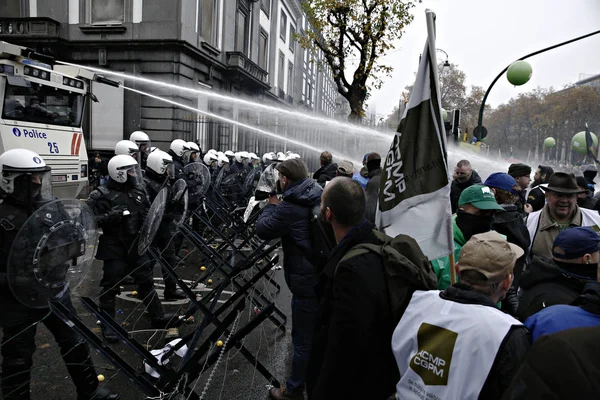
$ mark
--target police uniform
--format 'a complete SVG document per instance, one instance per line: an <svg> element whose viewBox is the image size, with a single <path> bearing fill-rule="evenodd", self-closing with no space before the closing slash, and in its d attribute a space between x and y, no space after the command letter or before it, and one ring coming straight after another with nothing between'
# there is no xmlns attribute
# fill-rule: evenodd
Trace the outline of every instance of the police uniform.
<svg viewBox="0 0 600 400"><path fill-rule="evenodd" d="M148 197L142 185L137 185L133 187L111 181L108 186L99 188L91 193L87 202L97 217L98 224L104 233L100 236L96 258L103 261L103 277L100 284L102 290L99 307L110 315L114 317L116 296L120 293L119 286L127 274L133 277L138 287L139 296L148 309L153 325L161 325L172 317L165 315L154 287L153 276L153 262L148 255L138 256L136 239L150 205ZM111 331L102 327L106 339L110 341L116 340ZM128 210L131 215L123 217L123 210Z"/></svg>
<svg viewBox="0 0 600 400"><path fill-rule="evenodd" d="M89 349L84 341L64 322L47 308L35 309L24 305L16 299L8 285L6 277L8 259L11 248L18 246L14 242L20 229L27 221L29 216L22 205L12 202L8 196L0 206L0 326L3 330L1 350L2 356L2 400L28 400L30 396L30 384L33 355L36 349L35 340L37 322L41 320L53 335L60 348L61 355L76 387L79 399L118 399L119 395L102 388L98 390L97 374L91 359ZM57 208L55 213L46 213L44 223L51 225L66 218ZM68 292L59 299L72 313L76 314ZM20 248L29 246L20 242Z"/></svg>

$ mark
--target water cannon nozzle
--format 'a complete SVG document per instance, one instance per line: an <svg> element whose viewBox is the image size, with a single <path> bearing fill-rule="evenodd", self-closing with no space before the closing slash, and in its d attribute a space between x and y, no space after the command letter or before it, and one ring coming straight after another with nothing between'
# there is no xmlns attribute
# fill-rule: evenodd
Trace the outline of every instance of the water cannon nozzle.
<svg viewBox="0 0 600 400"><path fill-rule="evenodd" d="M111 80L101 75L96 75L94 79L96 82L104 84L115 87L120 87L121 83L121 82Z"/></svg>

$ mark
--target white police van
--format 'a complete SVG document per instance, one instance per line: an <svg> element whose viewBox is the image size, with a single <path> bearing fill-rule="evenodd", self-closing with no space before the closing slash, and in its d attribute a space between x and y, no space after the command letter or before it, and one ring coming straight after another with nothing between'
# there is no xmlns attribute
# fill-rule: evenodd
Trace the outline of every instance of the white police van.
<svg viewBox="0 0 600 400"><path fill-rule="evenodd" d="M82 131L83 114L86 97L96 98L89 90L91 80L100 81L104 78L84 69L54 64L54 58L34 52L34 50L0 41L0 153L14 148L25 148L40 154L52 169L52 179L54 195L58 197L76 197L88 183L88 159ZM100 83L119 84L106 80Z"/></svg>

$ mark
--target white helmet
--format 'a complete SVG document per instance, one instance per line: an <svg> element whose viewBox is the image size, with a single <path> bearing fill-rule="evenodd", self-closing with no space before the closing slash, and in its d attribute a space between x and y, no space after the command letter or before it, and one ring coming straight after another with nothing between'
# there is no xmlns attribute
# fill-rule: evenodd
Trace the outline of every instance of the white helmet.
<svg viewBox="0 0 600 400"><path fill-rule="evenodd" d="M200 152L200 148L199 147L196 143L192 142L187 142L187 146L189 147L190 151L194 152Z"/></svg>
<svg viewBox="0 0 600 400"><path fill-rule="evenodd" d="M251 160L260 160L258 156L254 153L250 153L248 154L250 159Z"/></svg>
<svg viewBox="0 0 600 400"><path fill-rule="evenodd" d="M214 154L218 153L217 150L213 149L209 149L207 153L216 153Z"/></svg>
<svg viewBox="0 0 600 400"><path fill-rule="evenodd" d="M272 152L267 152L269 153L265 153L262 158L263 163L268 163L266 162L271 161L276 158L276 154L275 154Z"/></svg>
<svg viewBox="0 0 600 400"><path fill-rule="evenodd" d="M235 157L235 153L232 151L230 150L228 150L224 152L225 156L229 157L227 158L231 158Z"/></svg>
<svg viewBox="0 0 600 400"><path fill-rule="evenodd" d="M153 152L159 148L154 146L153 146L150 148L150 152Z"/></svg>
<svg viewBox="0 0 600 400"><path fill-rule="evenodd" d="M177 156L179 157L183 157L185 151L189 150L189 148L187 144L184 140L180 139L176 139L174 140L173 140L170 146L170 150Z"/></svg>
<svg viewBox="0 0 600 400"><path fill-rule="evenodd" d="M204 162L207 166L211 166L212 163L218 160L218 156L214 153L209 152L204 156L203 160Z"/></svg>
<svg viewBox="0 0 600 400"><path fill-rule="evenodd" d="M219 151L217 153L218 156L225 156L225 154L223 152Z"/></svg>
<svg viewBox="0 0 600 400"><path fill-rule="evenodd" d="M132 141L128 140L120 140L115 146L115 155L128 155L133 157L137 159L136 154L140 151L137 144Z"/></svg>
<svg viewBox="0 0 600 400"><path fill-rule="evenodd" d="M218 160L217 162L219 167L223 167L224 164L228 164L230 163L229 158L222 154L223 155L218 155Z"/></svg>
<svg viewBox="0 0 600 400"><path fill-rule="evenodd" d="M286 155L284 153L280 152L276 155L275 161L286 161L288 159Z"/></svg>
<svg viewBox="0 0 600 400"><path fill-rule="evenodd" d="M42 158L36 153L30 150L24 149L13 149L0 154L0 190L3 192L20 201L26 202L30 201L39 196L43 199L51 199L51 176L50 169ZM37 189L34 185L38 185Z"/></svg>
<svg viewBox="0 0 600 400"><path fill-rule="evenodd" d="M133 142L134 142L141 152L146 152L150 151L151 146L151 142L149 137L145 132L141 131L134 131L130 136L129 140ZM143 148L142 145L146 145Z"/></svg>
<svg viewBox="0 0 600 400"><path fill-rule="evenodd" d="M243 163L243 161L248 159L249 157L249 153L245 151L243 151L235 153L235 158L236 162Z"/></svg>
<svg viewBox="0 0 600 400"><path fill-rule="evenodd" d="M298 159L302 157L299 154L295 153L290 153L287 157L287 159Z"/></svg>
<svg viewBox="0 0 600 400"><path fill-rule="evenodd" d="M109 160L108 165L108 170L111 180L122 184L128 182L133 185L137 185L141 184L143 180L140 168L138 162L130 156L124 155L116 155Z"/></svg>
<svg viewBox="0 0 600 400"><path fill-rule="evenodd" d="M195 162L197 159L200 152L200 148L199 147L196 143L192 142L187 142L186 144L188 148L184 156L184 160L186 163ZM194 158L193 155L197 155Z"/></svg>
<svg viewBox="0 0 600 400"><path fill-rule="evenodd" d="M165 152L161 150L155 150L149 154L147 160L146 165L146 169L152 171L160 176L167 174L170 176L174 176L174 167L173 160L172 156Z"/></svg>

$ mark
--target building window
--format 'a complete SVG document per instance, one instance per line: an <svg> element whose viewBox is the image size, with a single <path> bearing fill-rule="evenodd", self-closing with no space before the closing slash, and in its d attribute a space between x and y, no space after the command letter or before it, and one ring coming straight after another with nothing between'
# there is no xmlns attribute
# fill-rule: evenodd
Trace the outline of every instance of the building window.
<svg viewBox="0 0 600 400"><path fill-rule="evenodd" d="M213 46L218 47L219 16L220 8L219 0L201 0L200 19L200 34L204 40L206 42Z"/></svg>
<svg viewBox="0 0 600 400"><path fill-rule="evenodd" d="M268 71L267 63L268 57L269 44L268 39L268 34L261 29L259 37L259 52L258 56L259 66L264 69Z"/></svg>
<svg viewBox="0 0 600 400"><path fill-rule="evenodd" d="M294 77L293 68L293 64L292 62L288 62L288 76L287 93L289 96L293 96Z"/></svg>
<svg viewBox="0 0 600 400"><path fill-rule="evenodd" d="M294 26L290 25L289 44L289 48L292 53L294 52L295 42L295 36L296 30Z"/></svg>
<svg viewBox="0 0 600 400"><path fill-rule="evenodd" d="M122 24L124 21L124 0L91 0L91 24Z"/></svg>
<svg viewBox="0 0 600 400"><path fill-rule="evenodd" d="M235 50L242 53L247 54L247 43L248 19L248 14L242 10L238 8L237 12L236 21L236 31Z"/></svg>
<svg viewBox="0 0 600 400"><path fill-rule="evenodd" d="M287 31L287 16L283 10L281 11L280 30L280 37L283 41L284 42L286 41Z"/></svg>
<svg viewBox="0 0 600 400"><path fill-rule="evenodd" d="M279 54L279 58L278 79L278 88L283 91L284 84L285 64L285 57L284 53L280 51Z"/></svg>
<svg viewBox="0 0 600 400"><path fill-rule="evenodd" d="M268 15L270 15L271 4L271 0L261 0L261 9Z"/></svg>

